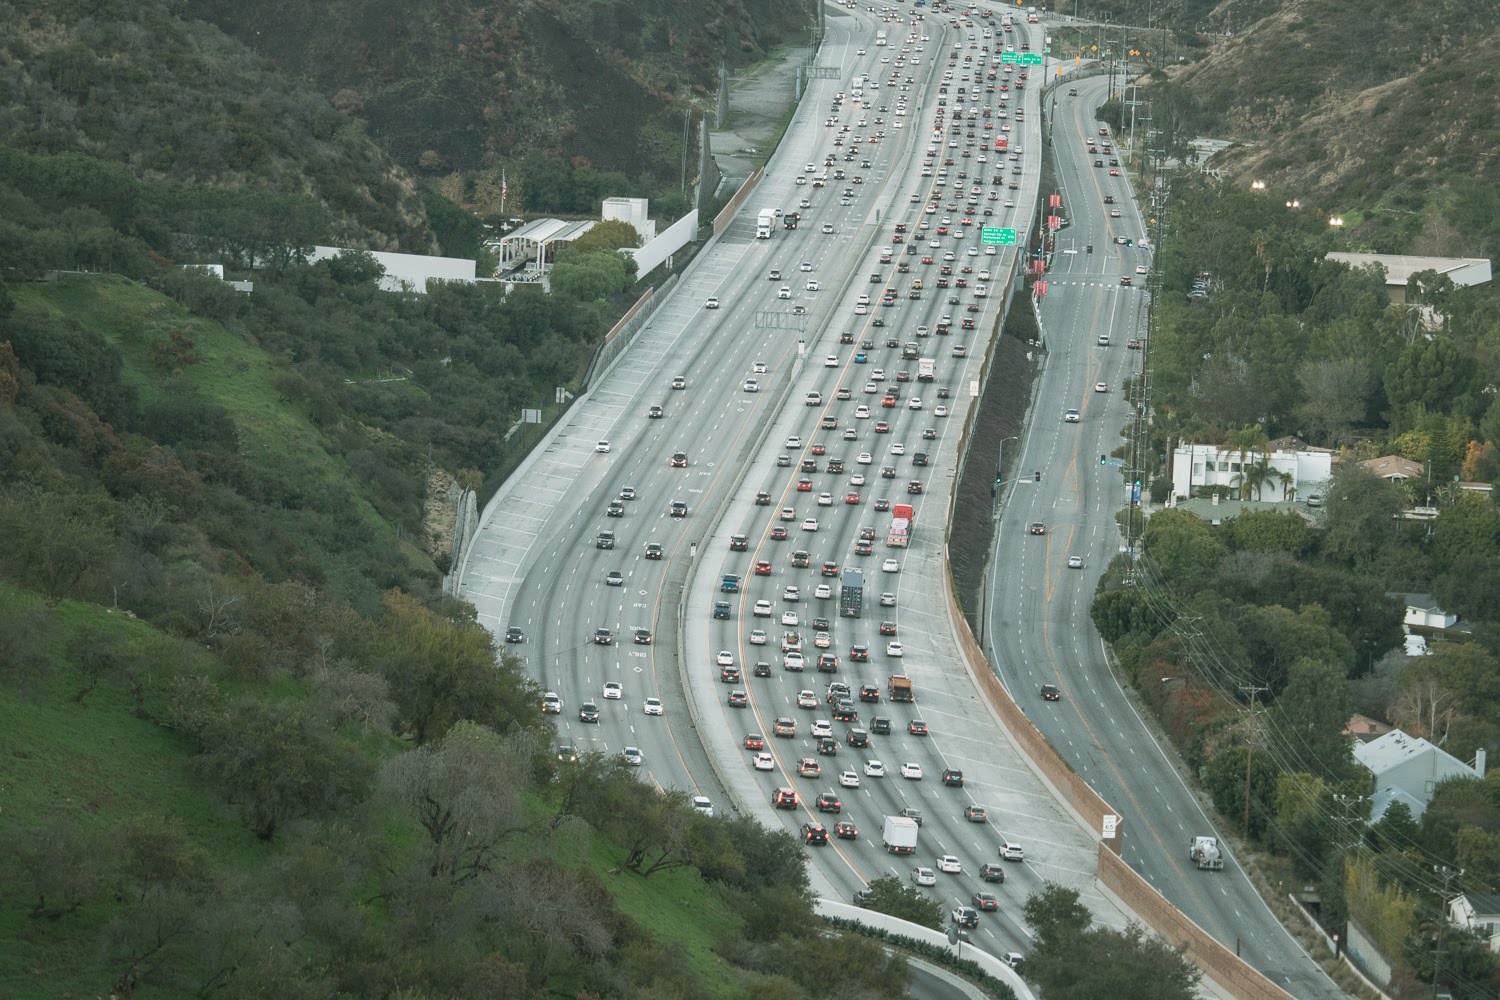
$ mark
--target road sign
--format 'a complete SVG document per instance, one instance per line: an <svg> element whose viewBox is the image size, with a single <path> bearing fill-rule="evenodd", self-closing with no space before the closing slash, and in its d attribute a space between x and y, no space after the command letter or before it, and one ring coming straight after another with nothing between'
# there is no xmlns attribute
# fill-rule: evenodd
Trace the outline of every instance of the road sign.
<svg viewBox="0 0 1500 1000"><path fill-rule="evenodd" d="M1006 51L1001 53L1000 60L1003 63L1016 63L1020 61L1020 54L1013 51Z"/></svg>
<svg viewBox="0 0 1500 1000"><path fill-rule="evenodd" d="M1017 239L1017 231L1013 228L981 226L981 241L983 245L1010 246L1016 245Z"/></svg>
<svg viewBox="0 0 1500 1000"><path fill-rule="evenodd" d="M1043 61L1042 55L1038 53L1021 53L1019 59L1020 64L1025 65L1041 65Z"/></svg>

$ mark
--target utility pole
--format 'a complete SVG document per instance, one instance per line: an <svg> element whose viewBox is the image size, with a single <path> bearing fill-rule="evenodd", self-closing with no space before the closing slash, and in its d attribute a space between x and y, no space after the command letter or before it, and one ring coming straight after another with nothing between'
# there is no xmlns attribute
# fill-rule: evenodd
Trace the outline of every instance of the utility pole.
<svg viewBox="0 0 1500 1000"><path fill-rule="evenodd" d="M1245 796L1243 826L1243 837L1248 842L1248 829L1250 808L1251 766L1253 759L1254 735L1253 730L1247 738L1247 761L1245 779ZM1269 692L1269 687L1256 685L1243 685L1239 688L1248 695L1250 700L1250 716L1253 720L1256 694Z"/></svg>
<svg viewBox="0 0 1500 1000"><path fill-rule="evenodd" d="M1454 876L1463 874L1462 869L1456 870L1446 865L1434 865L1434 872L1443 878L1443 888L1440 900L1440 910L1438 916L1438 930L1434 958L1433 987L1434 998L1439 997L1441 987L1440 970L1443 951L1443 939L1447 918L1448 904L1460 893L1450 893L1450 884Z"/></svg>

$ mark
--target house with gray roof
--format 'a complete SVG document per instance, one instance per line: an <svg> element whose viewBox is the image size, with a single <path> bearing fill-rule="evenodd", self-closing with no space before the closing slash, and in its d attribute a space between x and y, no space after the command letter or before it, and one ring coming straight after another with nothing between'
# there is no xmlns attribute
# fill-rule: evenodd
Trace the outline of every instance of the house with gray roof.
<svg viewBox="0 0 1500 1000"><path fill-rule="evenodd" d="M1356 760L1372 773L1371 822L1378 822L1392 803L1399 801L1406 804L1414 818L1421 818L1438 784L1453 777L1483 778L1485 763L1483 750L1478 752L1476 766L1471 767L1425 739L1411 736L1398 728L1367 742L1356 743L1352 751Z"/></svg>

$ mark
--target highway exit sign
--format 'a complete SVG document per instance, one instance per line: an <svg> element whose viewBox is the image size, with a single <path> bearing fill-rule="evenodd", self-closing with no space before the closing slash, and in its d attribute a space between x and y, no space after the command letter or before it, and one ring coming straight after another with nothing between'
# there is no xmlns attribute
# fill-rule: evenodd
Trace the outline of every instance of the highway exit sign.
<svg viewBox="0 0 1500 1000"><path fill-rule="evenodd" d="M1013 228L983 226L981 230L981 242L985 245L1010 246L1016 245L1017 239L1017 231Z"/></svg>
<svg viewBox="0 0 1500 1000"><path fill-rule="evenodd" d="M1040 65L1043 61L1042 55L1038 53L1021 53L1019 60L1020 64L1025 65Z"/></svg>

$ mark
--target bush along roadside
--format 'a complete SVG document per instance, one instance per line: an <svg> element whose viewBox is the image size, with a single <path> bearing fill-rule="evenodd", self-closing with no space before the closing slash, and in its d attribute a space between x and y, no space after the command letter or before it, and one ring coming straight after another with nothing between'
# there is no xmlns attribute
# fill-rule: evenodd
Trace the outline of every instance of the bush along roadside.
<svg viewBox="0 0 1500 1000"><path fill-rule="evenodd" d="M1016 995L1011 986L986 972L982 966L971 960L958 958L945 946L934 944L866 925L846 918L824 917L825 923L831 928L860 934L880 941L960 975L999 1000L1016 1000Z"/></svg>

